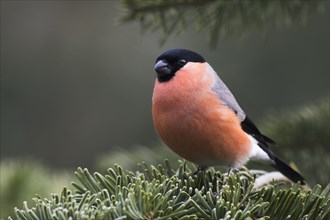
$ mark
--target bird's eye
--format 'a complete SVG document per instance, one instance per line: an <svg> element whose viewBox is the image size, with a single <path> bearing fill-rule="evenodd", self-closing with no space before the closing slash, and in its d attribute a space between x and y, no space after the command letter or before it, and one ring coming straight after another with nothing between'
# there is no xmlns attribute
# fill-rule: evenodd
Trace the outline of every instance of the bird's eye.
<svg viewBox="0 0 330 220"><path fill-rule="evenodd" d="M188 62L186 60L182 59L178 61L178 64L182 66L183 66Z"/></svg>

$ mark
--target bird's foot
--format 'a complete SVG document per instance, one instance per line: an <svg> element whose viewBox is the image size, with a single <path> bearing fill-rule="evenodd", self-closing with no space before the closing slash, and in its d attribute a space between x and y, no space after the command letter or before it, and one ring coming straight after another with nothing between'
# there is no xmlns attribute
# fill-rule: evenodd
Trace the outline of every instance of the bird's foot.
<svg viewBox="0 0 330 220"><path fill-rule="evenodd" d="M223 180L221 188L222 188L222 186L226 185L227 184L227 180L229 177L232 171L233 173L234 169L235 168L229 167L226 174L225 175L223 179Z"/></svg>
<svg viewBox="0 0 330 220"><path fill-rule="evenodd" d="M195 177L198 173L202 172L205 172L207 168L206 166L198 166L197 170L194 172L193 171L193 175L195 175Z"/></svg>

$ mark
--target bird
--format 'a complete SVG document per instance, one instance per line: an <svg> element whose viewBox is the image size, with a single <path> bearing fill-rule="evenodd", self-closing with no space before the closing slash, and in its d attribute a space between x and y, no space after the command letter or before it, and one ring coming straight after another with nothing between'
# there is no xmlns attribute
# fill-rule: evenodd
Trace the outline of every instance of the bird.
<svg viewBox="0 0 330 220"><path fill-rule="evenodd" d="M156 131L164 143L172 150L181 157L196 164L204 170L211 166L227 166L229 170L240 168L249 161L255 161L272 166L293 182L298 182L302 185L306 185L304 177L284 162L270 149L270 145L276 145L275 141L263 134L242 109L232 93L204 57L196 52L186 49L171 49L161 54L156 60L154 67L156 75L152 98L152 117Z"/></svg>

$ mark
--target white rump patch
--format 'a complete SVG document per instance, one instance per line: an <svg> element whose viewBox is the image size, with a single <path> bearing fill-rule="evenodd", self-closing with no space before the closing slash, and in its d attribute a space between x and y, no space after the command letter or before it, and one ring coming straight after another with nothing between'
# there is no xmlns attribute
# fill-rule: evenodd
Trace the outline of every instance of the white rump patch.
<svg viewBox="0 0 330 220"><path fill-rule="evenodd" d="M274 164L274 162L262 148L258 145L258 141L255 139L250 135L248 135L249 138L251 142L252 146L250 153L250 160L257 161L266 164Z"/></svg>

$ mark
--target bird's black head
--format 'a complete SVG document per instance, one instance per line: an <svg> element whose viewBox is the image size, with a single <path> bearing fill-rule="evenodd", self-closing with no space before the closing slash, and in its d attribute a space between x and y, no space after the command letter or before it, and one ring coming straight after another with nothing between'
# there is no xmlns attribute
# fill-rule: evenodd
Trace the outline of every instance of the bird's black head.
<svg viewBox="0 0 330 220"><path fill-rule="evenodd" d="M157 77L159 82L164 82L168 81L175 76L175 73L189 62L198 62L202 63L206 61L204 59L202 56L195 52L185 49L174 49L165 52L159 56L156 60L156 64L155 64L154 68L157 73Z"/></svg>

